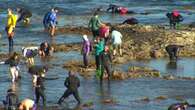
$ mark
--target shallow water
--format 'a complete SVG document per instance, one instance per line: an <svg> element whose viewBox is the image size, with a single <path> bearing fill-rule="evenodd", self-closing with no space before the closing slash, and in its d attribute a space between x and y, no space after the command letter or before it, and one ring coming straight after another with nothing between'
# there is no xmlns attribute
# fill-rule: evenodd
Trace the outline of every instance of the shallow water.
<svg viewBox="0 0 195 110"><path fill-rule="evenodd" d="M104 85L100 86L98 81L94 78L90 79L84 79L80 77L81 81L80 94L84 103L90 101L94 102L93 108L97 110L165 110L171 104L177 102L177 97L183 97L191 103L195 103L195 84L194 86L195 81L177 80L147 79L130 79L122 81L111 81L109 85L106 80ZM54 0L47 0L43 1L37 0L0 0L0 21L4 25L0 25L0 32L2 32L2 37L0 40L0 53L6 53L8 48L6 35L4 31L6 14L5 10L7 6L14 7L18 5L27 7L33 11L33 15L31 25L27 28L23 28L19 22L17 29L16 27L15 44L15 50L19 52L24 45L32 44L36 46L39 46L41 42L47 41L57 43L76 43L81 42L81 35L74 34L72 35L66 34L57 36L54 40L50 39L47 34L43 33L42 20L43 14L52 6L57 6L61 8L59 20L59 26L68 25L78 25L87 26L88 21L94 8L101 6L105 9L112 0L78 0ZM119 23L125 19L132 16L136 17L140 22L149 24L158 23L167 24L167 18L163 15L168 11L176 8L182 11L185 18L184 24L192 22L195 17L195 12L194 8L195 2L191 0L187 1L169 0L164 1L156 0L116 0L112 2L125 6L128 6L129 9L140 13L149 12L149 15L145 15L139 14L122 16L103 13L101 15L102 20L106 22ZM60 52L54 53L54 57L47 61L43 61L37 56L34 61L38 64L42 63L51 66L47 74L49 76L56 76L60 78L57 80L46 80L45 84L46 88L47 101L50 105L56 103L58 98L62 95L65 89L63 85L64 80L67 75L67 70L62 68L62 64L70 60L82 60L82 57L79 52L71 51L66 53ZM144 66L159 70L165 75L170 74L181 76L188 76L195 77L195 59L191 58L182 58L178 61L177 68L176 67L168 65L168 59L162 59L146 61L133 61L121 67L123 70L127 70L128 66L131 65ZM27 72L26 65L22 64L20 66L21 69L22 79L17 86L20 96L20 100L27 97L33 98L33 94L31 80L31 76ZM8 65L0 65L0 100L5 99L6 90L12 86L10 82L8 69ZM103 104L102 100L111 98L116 100L117 104ZM168 100L158 101L154 101L154 98L162 95L168 97ZM74 105L74 100L72 96L65 101L71 106ZM144 97L149 97L152 101L146 103L138 100ZM183 10L186 6L190 6L188 10Z"/></svg>

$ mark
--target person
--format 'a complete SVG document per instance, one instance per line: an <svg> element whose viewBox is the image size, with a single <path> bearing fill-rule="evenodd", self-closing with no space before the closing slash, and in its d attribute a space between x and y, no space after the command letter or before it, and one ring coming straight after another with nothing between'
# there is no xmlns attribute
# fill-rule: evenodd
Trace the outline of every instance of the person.
<svg viewBox="0 0 195 110"><path fill-rule="evenodd" d="M173 29L171 28L176 29L176 25L180 25L178 24L183 21L183 18L179 12L180 11L174 10L170 13L167 13L166 15L169 20L170 28Z"/></svg>
<svg viewBox="0 0 195 110"><path fill-rule="evenodd" d="M173 104L168 107L168 110L188 110L186 109L190 106L188 102L184 102L186 103L179 103Z"/></svg>
<svg viewBox="0 0 195 110"><path fill-rule="evenodd" d="M174 61L178 59L177 53L178 54L180 48L185 47L181 45L169 45L165 47L165 49L169 56L170 60L170 61Z"/></svg>
<svg viewBox="0 0 195 110"><path fill-rule="evenodd" d="M42 42L44 43L41 43L39 50L39 55L43 57L50 56L51 56L54 50L54 48L50 46L47 42Z"/></svg>
<svg viewBox="0 0 195 110"><path fill-rule="evenodd" d="M7 91L6 100L3 101L4 106L5 104L5 109L8 110L16 110L17 109L18 101L19 103L18 97L16 93L13 89L8 89Z"/></svg>
<svg viewBox="0 0 195 110"><path fill-rule="evenodd" d="M54 10L53 7L50 11L45 14L43 20L44 30L47 32L49 29L49 18L51 14Z"/></svg>
<svg viewBox="0 0 195 110"><path fill-rule="evenodd" d="M48 71L48 67L47 66L39 65L33 65L29 67L28 71L33 77L33 85L36 85L37 77L40 76L44 77L46 72Z"/></svg>
<svg viewBox="0 0 195 110"><path fill-rule="evenodd" d="M88 35L83 35L83 42L82 49L83 59L84 67L87 68L88 68L89 64L88 59L89 54L91 50L91 45L90 41L87 36Z"/></svg>
<svg viewBox="0 0 195 110"><path fill-rule="evenodd" d="M100 68L100 53L103 52L104 48L104 40L101 38L97 37L96 39L95 50L95 58L96 66L96 70L99 70Z"/></svg>
<svg viewBox="0 0 195 110"><path fill-rule="evenodd" d="M100 20L97 12L95 12L93 16L90 20L88 26L91 30L93 35L93 40L95 40L98 35L99 37L99 29L102 24Z"/></svg>
<svg viewBox="0 0 195 110"><path fill-rule="evenodd" d="M18 7L17 10L18 14L20 15L18 19L17 18L17 22L23 21L24 24L29 24L30 23L30 19L32 16L32 12L27 9Z"/></svg>
<svg viewBox="0 0 195 110"><path fill-rule="evenodd" d="M102 68L100 69L102 69L101 72L100 81L104 80L103 79L104 73L104 71L105 69L108 77L108 80L110 80L111 72L112 72L111 69L112 58L110 52L109 51L109 47L107 46L105 46L104 50L100 55L100 59L101 63L100 64Z"/></svg>
<svg viewBox="0 0 195 110"><path fill-rule="evenodd" d="M137 19L135 18L129 18L125 20L122 24L127 24L134 25L139 23Z"/></svg>
<svg viewBox="0 0 195 110"><path fill-rule="evenodd" d="M23 100L19 103L18 110L36 110L36 105L34 101L30 99L29 100L28 98Z"/></svg>
<svg viewBox="0 0 195 110"><path fill-rule="evenodd" d="M110 30L109 26L103 25L102 25L99 30L99 37L103 38L105 41L106 44L109 38L109 30Z"/></svg>
<svg viewBox="0 0 195 110"><path fill-rule="evenodd" d="M35 96L36 98L35 103L38 104L39 102L40 97L41 97L43 102L43 106L46 106L46 97L44 92L45 88L43 83L44 81L43 77L46 75L42 74L40 75L36 75L36 78L34 78L33 83L33 84L35 88Z"/></svg>
<svg viewBox="0 0 195 110"><path fill-rule="evenodd" d="M27 61L29 65L34 65L34 58L38 53L38 49L40 48L36 47L23 47L22 50L23 56L27 58Z"/></svg>
<svg viewBox="0 0 195 110"><path fill-rule="evenodd" d="M54 8L52 12L51 10L51 13L48 18L49 32L50 36L53 37L54 37L55 33L55 31L57 23L57 17L58 9L56 8Z"/></svg>
<svg viewBox="0 0 195 110"><path fill-rule="evenodd" d="M67 89L66 90L62 96L58 101L58 104L62 105L61 104L64 100L66 98L71 95L73 95L77 101L79 105L81 103L78 89L80 86L80 82L79 78L75 75L76 74L71 71L69 71L69 75L66 79L64 83L64 85Z"/></svg>
<svg viewBox="0 0 195 110"><path fill-rule="evenodd" d="M30 69L27 71L33 75L33 85L35 89L35 96L36 98L35 103L38 104L39 102L40 97L41 97L43 102L43 106L46 106L46 97L44 92L45 88L43 83L44 81L45 74L48 70L49 69L45 66L37 65L35 65L28 68Z"/></svg>
<svg viewBox="0 0 195 110"><path fill-rule="evenodd" d="M6 63L4 64L9 64L10 66L9 70L10 68L10 70L12 81L13 84L15 82L20 78L19 73L19 66L18 68L19 62L19 57L17 53L15 51L12 56L4 62Z"/></svg>
<svg viewBox="0 0 195 110"><path fill-rule="evenodd" d="M13 39L14 35L14 31L17 21L17 15L13 14L12 9L8 8L7 12L8 11L7 21L7 25L5 29L6 32L8 36L9 46L9 53L11 54L13 51L13 47L14 43Z"/></svg>
<svg viewBox="0 0 195 110"><path fill-rule="evenodd" d="M120 56L122 56L122 47L121 49L122 45L122 34L113 27L112 26L111 31L112 31L111 36L113 48L113 55L115 56L117 52L116 53L117 48L118 48Z"/></svg>
<svg viewBox="0 0 195 110"><path fill-rule="evenodd" d="M126 7L122 7L114 4L110 4L107 10L107 12L117 13L122 14L133 14L134 12L133 11L129 11Z"/></svg>

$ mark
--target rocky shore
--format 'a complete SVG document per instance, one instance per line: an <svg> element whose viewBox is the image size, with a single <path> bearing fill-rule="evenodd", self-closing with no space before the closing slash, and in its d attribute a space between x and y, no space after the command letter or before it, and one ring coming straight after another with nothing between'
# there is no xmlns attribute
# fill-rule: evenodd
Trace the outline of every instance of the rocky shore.
<svg viewBox="0 0 195 110"><path fill-rule="evenodd" d="M181 29L177 30L170 30L168 26L152 25L112 25L123 34L123 43L124 57L127 62L127 60L138 59L149 59L155 57L153 58L166 57L167 55L166 51L165 53L165 48L166 46L171 44L182 45L185 47L180 50L180 56L191 57L195 56L195 45L194 47L195 41L195 33L194 29L186 26L181 27ZM89 29L85 27L65 27L57 29L58 34L62 34L66 33L71 34L84 34L91 35L91 33ZM59 50L58 48L55 49ZM78 43L77 46L79 46ZM64 49L59 49L62 50Z"/></svg>

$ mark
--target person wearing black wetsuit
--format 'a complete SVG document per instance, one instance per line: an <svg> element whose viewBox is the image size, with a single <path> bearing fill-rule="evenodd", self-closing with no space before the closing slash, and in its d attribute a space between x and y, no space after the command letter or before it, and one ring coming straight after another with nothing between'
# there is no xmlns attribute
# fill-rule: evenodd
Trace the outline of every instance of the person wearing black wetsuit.
<svg viewBox="0 0 195 110"><path fill-rule="evenodd" d="M70 95L73 95L77 101L79 105L81 103L79 95L78 89L80 86L80 81L78 77L76 76L75 75L73 72L69 71L69 75L66 79L64 83L64 85L67 89L62 96L58 101L58 104L61 104L64 100L66 98Z"/></svg>
<svg viewBox="0 0 195 110"><path fill-rule="evenodd" d="M16 92L11 89L10 88L7 92L6 100L3 101L3 103L5 107L6 110L16 110L17 108L17 106L19 102L17 94L15 93Z"/></svg>
<svg viewBox="0 0 195 110"><path fill-rule="evenodd" d="M17 8L18 15L19 13L20 15L17 21L18 22L19 22L23 20L24 23L29 24L30 23L30 19L32 16L32 12L30 10L23 8Z"/></svg>

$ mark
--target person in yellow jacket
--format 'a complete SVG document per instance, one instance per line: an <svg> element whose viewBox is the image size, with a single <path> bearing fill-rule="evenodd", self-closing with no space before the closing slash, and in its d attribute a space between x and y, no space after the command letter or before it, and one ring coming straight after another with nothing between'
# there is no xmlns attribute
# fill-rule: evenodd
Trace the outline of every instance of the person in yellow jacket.
<svg viewBox="0 0 195 110"><path fill-rule="evenodd" d="M8 8L7 12L8 11L7 21L7 25L5 29L7 33L8 37L9 45L9 53L13 52L13 43L14 31L17 21L17 15L16 15L12 13L12 9Z"/></svg>

